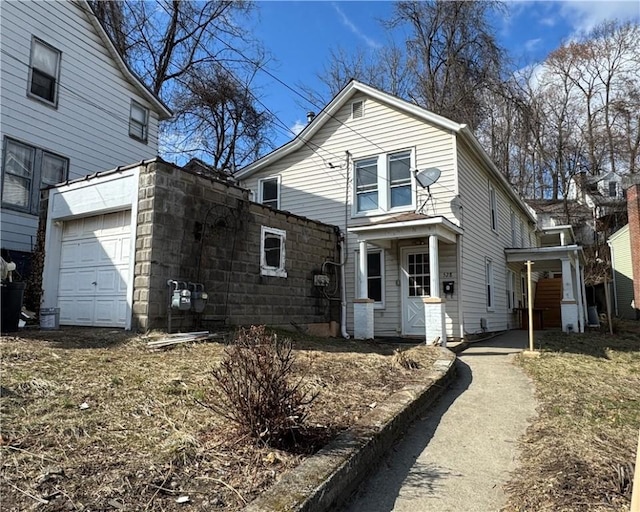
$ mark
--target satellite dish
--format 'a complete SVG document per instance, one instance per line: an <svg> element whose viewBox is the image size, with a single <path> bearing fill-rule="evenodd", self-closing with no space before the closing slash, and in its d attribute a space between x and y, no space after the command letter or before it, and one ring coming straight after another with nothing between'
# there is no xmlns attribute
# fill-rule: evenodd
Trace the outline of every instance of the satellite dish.
<svg viewBox="0 0 640 512"><path fill-rule="evenodd" d="M441 170L437 168L430 168L420 171L416 175L416 180L423 188L427 188L438 180L441 175Z"/></svg>

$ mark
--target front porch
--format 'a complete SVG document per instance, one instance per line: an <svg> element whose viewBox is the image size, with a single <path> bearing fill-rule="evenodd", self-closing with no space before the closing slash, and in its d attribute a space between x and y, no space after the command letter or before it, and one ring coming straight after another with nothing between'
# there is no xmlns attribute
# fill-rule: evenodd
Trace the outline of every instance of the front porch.
<svg viewBox="0 0 640 512"><path fill-rule="evenodd" d="M559 326L563 332L584 332L586 324L587 314L584 279L584 255L581 247L577 245L562 245L558 246L520 249L505 249L507 263L513 267L517 267L524 271L524 266L527 261L533 262L532 271L538 275L552 275L561 274L561 289ZM543 327L539 324L537 328Z"/></svg>
<svg viewBox="0 0 640 512"><path fill-rule="evenodd" d="M349 233L355 235L358 254L355 268L357 285L353 305L353 334L356 339L370 339L376 336L376 308L380 308L371 289L371 277L368 267L371 250L379 249L387 252L392 260L389 267L395 270L388 281L396 285L396 289L386 294L395 304L386 304L387 311L398 316L397 334L406 337L420 337L430 343L441 341L445 343L459 317L459 302L455 295L459 265L457 243L463 231L444 217L429 217L418 214L407 214L376 223L348 228ZM452 301L448 306L447 299Z"/></svg>

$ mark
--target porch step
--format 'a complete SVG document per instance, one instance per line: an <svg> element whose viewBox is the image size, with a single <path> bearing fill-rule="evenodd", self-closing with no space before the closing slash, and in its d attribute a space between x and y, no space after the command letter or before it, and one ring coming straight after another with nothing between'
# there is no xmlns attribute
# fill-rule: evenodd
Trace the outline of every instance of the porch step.
<svg viewBox="0 0 640 512"><path fill-rule="evenodd" d="M534 303L535 308L543 309L543 320L545 328L561 327L561 307L560 305L562 297L562 278L550 278L548 279L540 279L537 284L536 289Z"/></svg>

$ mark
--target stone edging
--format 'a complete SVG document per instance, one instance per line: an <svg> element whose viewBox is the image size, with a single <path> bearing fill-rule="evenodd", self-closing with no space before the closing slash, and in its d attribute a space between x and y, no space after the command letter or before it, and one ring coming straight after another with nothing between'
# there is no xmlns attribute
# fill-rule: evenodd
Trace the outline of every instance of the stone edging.
<svg viewBox="0 0 640 512"><path fill-rule="evenodd" d="M347 499L378 461L417 416L433 403L446 389L455 376L455 354L445 348L440 348L440 354L426 378L425 383L409 385L395 393L314 455L304 460L299 466L283 475L279 481L243 509L243 512L322 512L334 509L336 505Z"/></svg>

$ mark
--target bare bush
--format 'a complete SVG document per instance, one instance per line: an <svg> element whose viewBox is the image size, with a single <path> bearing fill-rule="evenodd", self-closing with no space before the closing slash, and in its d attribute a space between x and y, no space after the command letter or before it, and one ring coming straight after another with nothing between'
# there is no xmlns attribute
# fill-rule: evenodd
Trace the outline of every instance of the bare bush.
<svg viewBox="0 0 640 512"><path fill-rule="evenodd" d="M289 339L279 339L276 334L267 333L264 326L253 326L247 329L239 330L233 343L226 348L221 363L212 372L212 377L219 388L219 401L209 405L214 411L235 423L242 432L271 445L283 445L291 441L295 431L302 428L310 405L318 394L305 391L302 387L302 379L293 380L293 368L295 356Z"/></svg>

